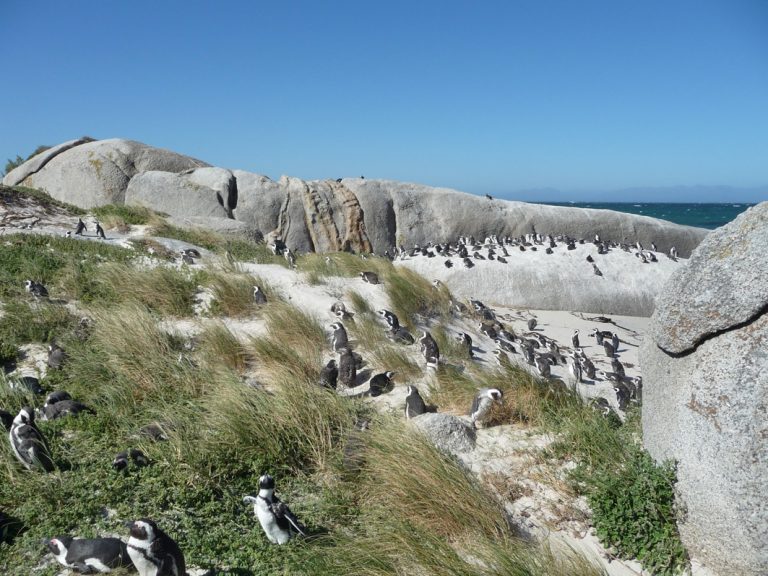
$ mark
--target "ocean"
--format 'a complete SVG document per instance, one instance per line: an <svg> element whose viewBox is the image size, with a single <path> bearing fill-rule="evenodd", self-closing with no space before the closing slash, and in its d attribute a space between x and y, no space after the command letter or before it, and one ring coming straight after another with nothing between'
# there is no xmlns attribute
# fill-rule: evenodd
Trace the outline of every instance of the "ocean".
<svg viewBox="0 0 768 576"><path fill-rule="evenodd" d="M717 228L733 220L736 216L754 205L749 203L612 203L590 202L539 202L539 204L596 209L605 209L652 217L670 221L679 224L711 229Z"/></svg>

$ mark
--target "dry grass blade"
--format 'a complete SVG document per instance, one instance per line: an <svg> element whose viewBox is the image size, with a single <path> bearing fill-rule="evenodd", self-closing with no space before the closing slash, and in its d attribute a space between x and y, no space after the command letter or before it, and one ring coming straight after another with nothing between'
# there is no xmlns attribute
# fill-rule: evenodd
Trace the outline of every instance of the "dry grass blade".
<svg viewBox="0 0 768 576"><path fill-rule="evenodd" d="M227 327L225 323L219 321L209 324L200 335L200 342L201 350L206 362L210 366L221 364L239 373L245 372L251 357L246 347Z"/></svg>
<svg viewBox="0 0 768 576"><path fill-rule="evenodd" d="M450 311L451 302L450 293L445 289L438 289L427 280L416 272L404 267L392 267L385 280L385 286L393 310L398 316L402 324L412 328L417 316L428 318L448 317Z"/></svg>

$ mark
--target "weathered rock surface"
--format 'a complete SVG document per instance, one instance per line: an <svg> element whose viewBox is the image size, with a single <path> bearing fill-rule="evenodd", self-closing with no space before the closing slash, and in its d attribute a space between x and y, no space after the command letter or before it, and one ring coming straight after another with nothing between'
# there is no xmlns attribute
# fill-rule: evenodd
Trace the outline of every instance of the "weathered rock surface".
<svg viewBox="0 0 768 576"><path fill-rule="evenodd" d="M138 142L119 139L109 139L77 144L78 141L69 142L37 155L6 175L2 182L7 185L21 185L45 190L54 198L86 208L112 203L123 204L129 181L139 173L152 170L178 172L207 165L201 161L166 150L152 147Z"/></svg>
<svg viewBox="0 0 768 576"><path fill-rule="evenodd" d="M657 460L673 459L678 462L678 502L683 513L679 524L681 535L692 556L718 575L768 575L768 502L764 496L768 475L768 353L768 285L765 280L768 269L768 202L747 211L729 224L711 233L692 255L689 265L675 273L659 296L649 336L641 347L641 361L644 377L643 433L645 446Z"/></svg>
<svg viewBox="0 0 768 576"><path fill-rule="evenodd" d="M450 454L458 454L467 452L474 449L476 438L475 430L463 420L453 415L440 413L426 413L412 419L411 422L438 448Z"/></svg>

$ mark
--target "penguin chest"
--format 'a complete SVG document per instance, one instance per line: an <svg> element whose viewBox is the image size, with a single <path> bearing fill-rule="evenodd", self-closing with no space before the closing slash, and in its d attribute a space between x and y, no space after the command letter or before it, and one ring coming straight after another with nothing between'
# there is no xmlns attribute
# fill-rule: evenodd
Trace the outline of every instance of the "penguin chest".
<svg viewBox="0 0 768 576"><path fill-rule="evenodd" d="M255 506L256 515L267 537L272 543L283 544L287 542L291 536L290 532L280 527L276 517L265 500L260 498Z"/></svg>
<svg viewBox="0 0 768 576"><path fill-rule="evenodd" d="M132 561L140 576L158 576L158 567L157 563L152 561L147 555L148 551L146 548L142 548L138 546L136 548L132 547L129 540L128 553Z"/></svg>

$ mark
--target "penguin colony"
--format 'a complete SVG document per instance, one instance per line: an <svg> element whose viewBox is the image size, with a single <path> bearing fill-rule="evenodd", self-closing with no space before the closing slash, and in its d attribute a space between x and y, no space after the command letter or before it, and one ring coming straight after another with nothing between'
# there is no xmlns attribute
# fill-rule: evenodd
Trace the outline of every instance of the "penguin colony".
<svg viewBox="0 0 768 576"><path fill-rule="evenodd" d="M641 402L642 379L627 377L620 359L621 342L617 333L594 328L589 335L602 348L612 370L597 370L581 345L579 329L574 331L568 348L538 332L535 316L526 321L527 332L519 334L501 322L494 310L477 300L469 300L470 307L454 301L455 315L472 315L479 321L478 332L492 340L497 348L492 352L502 370L515 363L528 365L545 380L551 378L551 366L566 363L575 384L598 379L611 382L619 408L625 411L630 402ZM126 523L129 534L127 543L115 538L77 539L67 536L52 538L46 544L58 563L82 573L108 572L117 567L134 567L141 576L182 576L187 573L184 555L175 541L158 527L154 521L145 518ZM50 393L39 411L24 406L16 416L0 409L0 418L7 431L13 454L25 469L37 472L52 472L56 465L45 438L35 422L95 413L92 409L73 399L65 390ZM468 269L484 259L507 263L513 249L524 251L544 247L546 254L563 245L569 250L575 247L576 239L532 234L517 238L491 236L480 244L471 237L461 237L456 244L432 244L407 251L401 247L394 249L394 258L442 256L446 267L453 267L452 257L459 258ZM337 320L330 325L330 346L339 359L332 358L321 368L318 385L331 390L348 390L361 386L356 373L364 361L354 350L343 322L354 322L354 315L340 300L330 308ZM251 506L269 542L283 545L295 536L307 536L308 532L288 506L275 495L275 478L265 473L260 477L258 495L244 495L242 502ZM483 388L477 392L467 413L470 424L475 428L495 405L503 402L503 391L496 388ZM406 346L414 345L416 340L393 311L382 309L376 312L385 325L384 332L391 341ZM418 344L427 372L440 370L441 360L439 347L429 330L420 330ZM655 249L648 251L638 244L602 242L596 234L594 242L600 255L616 249L634 252L642 264L656 262ZM112 463L114 470L122 472L149 465L149 460L140 450L130 449L116 455ZM426 404L416 386L408 385L404 413L407 420L438 409ZM365 394L374 397L393 390L395 371L384 371L371 376ZM54 370L60 369L67 359L66 352L53 342L48 349L47 365ZM457 332L454 336L471 362L475 357L473 337L465 332ZM48 291L42 283L30 279L25 282L26 291L36 300L48 297ZM275 254L283 254L291 268L295 268L295 254L278 239L269 244ZM181 262L191 264L202 256L197 249L188 248L180 251ZM592 400L593 407L606 415L612 412L610 401L598 396ZM157 441L167 439L160 425L146 426L148 436ZM259 286L253 286L253 301L259 305L268 305L267 297ZM370 284L381 284L375 272L360 272L360 280ZM74 234L80 237L88 228L80 219ZM103 227L95 221L96 237L106 239ZM603 276L590 255L587 259L597 276ZM667 256L676 261L677 253L673 246ZM35 394L43 391L29 387Z"/></svg>

